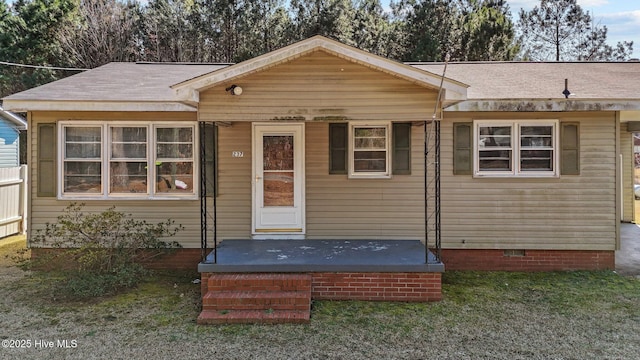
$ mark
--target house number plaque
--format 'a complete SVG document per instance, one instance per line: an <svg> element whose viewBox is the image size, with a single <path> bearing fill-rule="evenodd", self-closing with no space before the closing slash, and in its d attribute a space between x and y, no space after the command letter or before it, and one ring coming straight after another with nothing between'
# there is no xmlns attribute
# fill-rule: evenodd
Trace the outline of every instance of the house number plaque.
<svg viewBox="0 0 640 360"><path fill-rule="evenodd" d="M241 151L232 151L232 157L236 158L240 158L244 157L244 153Z"/></svg>

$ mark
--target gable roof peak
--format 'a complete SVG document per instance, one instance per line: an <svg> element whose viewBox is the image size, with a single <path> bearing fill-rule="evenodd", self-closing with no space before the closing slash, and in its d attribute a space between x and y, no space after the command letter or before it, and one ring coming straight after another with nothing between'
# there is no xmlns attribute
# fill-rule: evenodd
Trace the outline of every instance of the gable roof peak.
<svg viewBox="0 0 640 360"><path fill-rule="evenodd" d="M437 89L443 84L447 100L465 100L467 85L457 81L420 69L364 51L320 35L316 35L309 38L245 61L175 84L171 86L179 100L188 104L198 104L200 92L222 83L228 83L252 73L263 71L280 64L288 62L316 51L323 51L352 62L361 64L378 71L390 74L397 77L428 88Z"/></svg>

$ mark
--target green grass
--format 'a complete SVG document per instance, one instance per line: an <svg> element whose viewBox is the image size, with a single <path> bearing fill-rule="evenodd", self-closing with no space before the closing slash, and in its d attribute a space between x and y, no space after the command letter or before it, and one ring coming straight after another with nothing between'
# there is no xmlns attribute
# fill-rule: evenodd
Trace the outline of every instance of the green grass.
<svg viewBox="0 0 640 360"><path fill-rule="evenodd" d="M37 335L41 328L49 327L60 337L76 329L81 339L86 342L100 341L104 336L121 334L125 346L143 347L147 344L163 344L168 352L183 346L198 346L205 340L210 353L225 359L225 353L247 358L260 358L268 347L271 358L314 358L313 354L326 354L325 358L435 358L450 359L609 358L637 358L640 348L640 279L622 276L610 271L594 271L531 273L503 272L449 272L443 274L443 301L423 303L344 301L313 301L310 325L243 325L201 326L194 323L201 309L200 285L191 282L198 277L198 273L157 273L135 288L112 296L95 298L90 301L70 301L53 297L37 274L28 274L12 282L0 283L0 291L12 296L11 302L0 302L0 313L9 313L13 303L18 303L30 314L18 330L6 329Z"/></svg>

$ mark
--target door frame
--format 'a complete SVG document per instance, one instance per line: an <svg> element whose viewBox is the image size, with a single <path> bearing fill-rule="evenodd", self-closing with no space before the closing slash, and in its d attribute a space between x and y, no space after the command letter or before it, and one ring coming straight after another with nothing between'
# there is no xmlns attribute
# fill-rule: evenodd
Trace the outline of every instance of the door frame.
<svg viewBox="0 0 640 360"><path fill-rule="evenodd" d="M303 122L281 123L272 123L258 122L252 124L252 169L251 173L252 205L252 223L251 233L253 239L304 239L306 232L306 208L305 159L306 155L305 150L305 125ZM257 197L257 168L262 163L262 159L258 159L258 147L259 137L266 131L294 133L294 138L294 205L298 210L300 218L300 231L291 231L287 229L271 228L258 228L258 217L259 205ZM297 189L295 185L300 185Z"/></svg>

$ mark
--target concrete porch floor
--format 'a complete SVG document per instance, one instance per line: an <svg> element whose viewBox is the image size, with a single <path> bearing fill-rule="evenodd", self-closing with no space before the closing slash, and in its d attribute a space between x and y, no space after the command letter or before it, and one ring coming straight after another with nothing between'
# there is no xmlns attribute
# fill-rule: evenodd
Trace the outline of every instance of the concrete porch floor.
<svg viewBox="0 0 640 360"><path fill-rule="evenodd" d="M429 262L425 264L425 246L418 240L356 240L226 240L218 245L217 263L213 265L213 253L208 254L207 262L198 264L198 271L202 273L259 272L444 272L443 262L437 262L433 253L429 252Z"/></svg>

